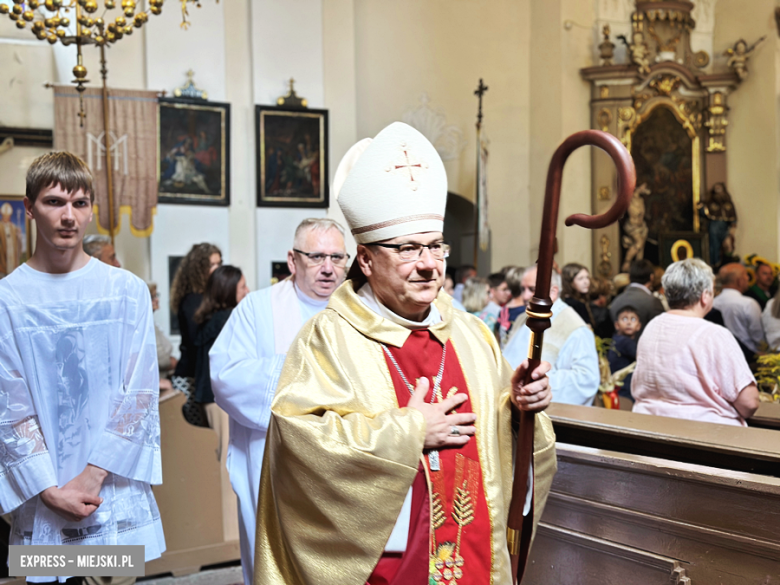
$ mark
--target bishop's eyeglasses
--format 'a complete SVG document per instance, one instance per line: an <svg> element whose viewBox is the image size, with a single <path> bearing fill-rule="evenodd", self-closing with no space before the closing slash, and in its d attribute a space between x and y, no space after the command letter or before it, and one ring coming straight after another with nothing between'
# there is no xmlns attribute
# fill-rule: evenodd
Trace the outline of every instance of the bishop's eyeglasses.
<svg viewBox="0 0 780 585"><path fill-rule="evenodd" d="M427 248L435 260L442 260L448 258L451 247L447 242L435 242L428 245L417 243L391 244L379 243L369 244L395 250L403 262L410 262L418 260L422 255L423 249Z"/></svg>
<svg viewBox="0 0 780 585"><path fill-rule="evenodd" d="M304 252L294 248L293 251L298 253L307 257L309 261L312 265L319 265L323 263L326 258L330 258L333 265L337 267L345 267L350 257L349 254L336 253L332 254L316 253Z"/></svg>

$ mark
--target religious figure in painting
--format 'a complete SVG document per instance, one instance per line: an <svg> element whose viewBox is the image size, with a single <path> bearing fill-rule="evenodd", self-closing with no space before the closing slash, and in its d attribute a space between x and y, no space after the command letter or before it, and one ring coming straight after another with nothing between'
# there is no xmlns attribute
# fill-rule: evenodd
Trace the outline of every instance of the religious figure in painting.
<svg viewBox="0 0 780 585"><path fill-rule="evenodd" d="M622 244L626 251L621 271L628 272L630 265L633 260L642 260L644 257L644 249L648 234L648 227L645 221L645 213L646 209L643 197L645 195L650 195L651 192L646 183L639 186L635 190L627 212L628 218L623 225L623 234Z"/></svg>
<svg viewBox="0 0 780 585"><path fill-rule="evenodd" d="M205 133L201 133L200 140L195 140L189 135L180 136L178 141L168 152L163 160L164 171L161 176L161 185L165 188L185 189L192 188L198 189L207 194L211 193L206 181L204 160L209 161L215 158L214 147L206 144L205 139Z"/></svg>
<svg viewBox="0 0 780 585"><path fill-rule="evenodd" d="M748 73L747 62L758 46L767 37L762 37L755 43L750 48L744 39L737 40L733 48L727 49L724 55L729 57L727 64L737 75L741 81L746 80Z"/></svg>
<svg viewBox="0 0 780 585"><path fill-rule="evenodd" d="M709 238L710 254L710 264L714 266L720 265L727 259L732 257L735 249L734 234L736 229L737 215L730 195L724 183L720 182L714 185L710 193L708 200L700 204L700 213L706 221Z"/></svg>

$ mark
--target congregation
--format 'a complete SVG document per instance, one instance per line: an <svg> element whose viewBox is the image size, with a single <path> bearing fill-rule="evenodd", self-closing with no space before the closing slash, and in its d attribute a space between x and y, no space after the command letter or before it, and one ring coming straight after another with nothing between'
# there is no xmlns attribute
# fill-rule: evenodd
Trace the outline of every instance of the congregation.
<svg viewBox="0 0 780 585"><path fill-rule="evenodd" d="M244 583L280 582L272 551L282 540L279 527L261 512L271 502L294 518L271 484L291 473L288 450L299 440L310 441L297 419L340 395L331 386L340 374L329 363L351 376L364 376L369 387L372 368L340 365L339 360L361 360L361 351L350 346L377 336L398 387L410 390L397 395L424 416L430 472L438 471L440 447L467 449L479 423L469 404L468 397L451 384L466 385L461 370L445 369L448 342L439 346L434 331L457 325L466 343L498 355L487 370L478 367L479 376L500 375L508 381L510 365L514 404L537 413L551 402L617 408L622 401L639 413L742 426L758 409L759 395L752 369L758 356L777 347L780 303L773 267L760 263L752 280L746 266L733 262L720 267L716 278L708 264L696 258L681 259L661 271L646 260L633 260L629 272L609 281L592 278L587 266L571 263L551 272L551 326L544 339L541 364L532 383L521 383L530 336L527 307L536 293L537 267L508 266L484 279L473 266L446 267L451 248L439 230L422 225L413 233L372 228L352 264L345 245L345 229L333 219L304 219L290 237L287 266L291 275L270 287L251 293L240 268L223 264L220 248L207 242L194 245L178 266L172 281L170 308L177 318L182 340L176 359L171 343L150 318L160 307L155 283L148 283L149 299L134 301L148 308L134 332L154 333L160 393L184 393L183 417L190 424L214 429L227 449L227 468L238 503L238 519ZM415 534L425 477L421 468L388 541L375 543L383 552L367 583L375 585L404 570L402 551L425 546L427 532ZM58 201L90 191L90 176L79 159L66 153L47 155L37 162L43 202ZM74 288L82 278L109 278L123 287L137 287L140 280L123 270L109 239L93 235L81 242L86 264L74 272ZM413 386L404 375L435 354L438 346L442 358L429 406L422 401L431 386L424 376ZM157 526L158 550L148 554L160 554L165 546L149 484L159 479L149 470L134 488L149 499L148 516ZM35 258L3 282L6 288L40 277ZM361 206L354 185L336 185L345 214ZM360 337L346 341L328 319L341 312ZM111 474L90 462L84 473L105 475L97 483L115 481L123 468L105 463ZM388 348L395 327L409 338L409 353ZM71 188L56 178L64 166L83 182ZM388 130L429 147L405 126ZM127 366L147 371L154 358L146 354L144 366L133 357ZM158 434L156 412L147 425L148 433ZM306 424L330 426L326 416L317 417ZM398 420L387 424L415 426L421 421ZM452 388L446 397L439 386L444 378ZM264 571L254 570L260 554L264 554ZM308 397L298 385L319 389ZM328 339L333 349L320 348L320 338ZM440 189L429 205L441 206ZM379 270L384 263L393 263L395 272ZM322 458L329 458L333 447L323 446ZM71 210L57 220L71 224ZM277 421L276 435L269 435L272 419ZM621 373L616 387L608 388L616 373ZM322 362L322 352L338 352ZM533 472L546 468L541 458ZM52 509L66 508L53 499ZM440 453L448 461L453 449ZM328 473L317 481L334 481ZM277 443L266 453L266 441Z"/></svg>

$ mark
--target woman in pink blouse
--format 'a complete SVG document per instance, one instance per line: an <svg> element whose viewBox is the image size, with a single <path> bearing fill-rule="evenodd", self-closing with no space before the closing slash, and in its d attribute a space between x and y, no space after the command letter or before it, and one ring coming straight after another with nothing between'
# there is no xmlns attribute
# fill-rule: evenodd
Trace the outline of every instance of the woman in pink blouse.
<svg viewBox="0 0 780 585"><path fill-rule="evenodd" d="M691 258L674 263L667 268L662 280L670 310L648 322L638 344L637 365L632 382L632 394L635 400L634 412L741 426L746 426L745 419L753 415L758 407L759 399L755 380L735 339L727 329L704 320L713 303L713 273L710 267L700 259Z"/></svg>

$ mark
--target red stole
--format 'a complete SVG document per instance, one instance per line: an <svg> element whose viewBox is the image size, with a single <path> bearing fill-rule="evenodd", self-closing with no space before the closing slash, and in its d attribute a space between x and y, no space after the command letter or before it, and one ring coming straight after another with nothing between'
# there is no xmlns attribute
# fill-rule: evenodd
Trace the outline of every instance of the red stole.
<svg viewBox="0 0 780 585"><path fill-rule="evenodd" d="M384 553L369 580L369 585L423 585L429 583L444 585L482 585L490 582L492 553L491 522L485 498L476 437L472 437L464 447L440 449L440 471L431 471L427 455L414 482L409 533L406 551L402 554ZM433 393L433 377L437 375L441 362L443 345L426 330L412 332L402 348L388 347L409 383L415 386L417 378L428 377L431 387L425 401L430 403ZM469 393L466 382L453 345L448 340L446 358L441 387L443 397L457 393ZM385 355L399 405L405 408L411 395L392 361ZM462 413L473 412L470 399L456 409Z"/></svg>

